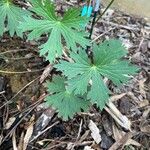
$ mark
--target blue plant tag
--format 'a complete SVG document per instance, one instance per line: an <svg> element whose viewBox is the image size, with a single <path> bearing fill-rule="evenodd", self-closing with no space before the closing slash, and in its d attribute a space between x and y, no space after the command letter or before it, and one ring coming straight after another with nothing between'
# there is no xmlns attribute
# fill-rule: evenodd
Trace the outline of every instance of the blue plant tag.
<svg viewBox="0 0 150 150"><path fill-rule="evenodd" d="M93 7L91 6L89 6L87 12L87 17L90 17L92 13Z"/></svg>
<svg viewBox="0 0 150 150"><path fill-rule="evenodd" d="M85 5L82 9L82 11L81 16L85 16L90 17L92 13L93 7L91 6L87 6Z"/></svg>
<svg viewBox="0 0 150 150"><path fill-rule="evenodd" d="M87 13L88 7L86 6L85 5L82 9L82 11L81 16L85 16Z"/></svg>
<svg viewBox="0 0 150 150"><path fill-rule="evenodd" d="M93 8L92 6L85 6L87 5L83 6L81 16L83 17L84 16L89 18L91 16ZM86 24L81 24L82 27L85 28Z"/></svg>

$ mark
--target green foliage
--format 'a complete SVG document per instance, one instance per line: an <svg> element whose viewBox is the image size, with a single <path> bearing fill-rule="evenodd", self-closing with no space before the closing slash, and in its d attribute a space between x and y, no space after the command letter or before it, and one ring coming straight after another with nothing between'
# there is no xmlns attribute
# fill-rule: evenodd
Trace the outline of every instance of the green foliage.
<svg viewBox="0 0 150 150"><path fill-rule="evenodd" d="M90 21L85 17L81 17L81 13L80 9L76 8L70 9L65 12L62 16L55 12L55 7L53 3L48 0L28 0L32 6L28 9L32 12L29 12L18 7L13 4L12 0L0 0L0 36L2 36L5 31L9 31L10 36L14 36L15 32L18 36L22 37L22 33L28 31L28 40L39 40L44 35L48 35L48 39L45 43L40 46L40 55L46 57L46 59L53 63L57 57L62 57L64 46L70 51L70 58L72 59L72 63L65 60L59 60L59 63L53 66L59 71L61 71L64 77L58 76L54 76L51 82L47 82L46 86L47 86L49 95L46 98L47 104L52 106L58 111L58 115L64 119L64 120L68 120L68 118L72 118L77 112L86 111L91 103L96 105L101 109L103 109L108 101L109 97L109 89L103 80L105 77L112 81L116 86L120 86L121 84L126 83L129 79L131 74L132 76L138 69L138 68L130 64L129 61L123 59L127 52L121 42L117 40L112 40L106 41L99 45L94 44L92 53L89 57L85 51L86 47L91 45L89 39L87 39L88 34L84 30L83 26Z"/></svg>
<svg viewBox="0 0 150 150"><path fill-rule="evenodd" d="M71 93L66 89L65 84L66 81L65 78L59 76L55 76L52 82L47 82L47 84L48 92L52 94L46 98L46 100L48 104L53 106L58 112L58 114L61 118L62 116L64 120L68 120L68 118L72 118L75 113L80 112L81 112L81 109L85 111L86 110L87 110L89 105L89 101L84 100L84 98L80 97L77 94L76 96L72 93Z"/></svg>
<svg viewBox="0 0 150 150"><path fill-rule="evenodd" d="M40 55L45 56L48 61L52 62L54 61L56 57L61 57L63 52L63 44L64 42L67 47L67 48L72 50L75 51L77 50L77 44L78 44L84 48L88 45L90 45L89 40L85 38L87 35L85 32L81 31L81 24L83 24L87 23L87 18L81 17L80 14L80 9L76 9L76 8L66 11L63 17L63 18L57 15L56 14L54 5L49 1L51 0L46 0L42 2L41 0L28 0L31 2L32 6L30 10L37 14L41 18L35 18L28 16L29 17L24 17L24 21L20 24L20 28L23 32L27 31L31 31L27 38L30 40L35 39L39 39L42 35L46 33L48 34L48 38L47 42L40 46Z"/></svg>
<svg viewBox="0 0 150 150"><path fill-rule="evenodd" d="M22 17L28 14L27 11L24 10L14 5L11 0L0 0L0 36L2 36L5 31L9 31L9 33L11 37L14 36L15 32L18 36L22 37L22 33L18 28L19 21L21 21ZM5 22L6 20L6 24Z"/></svg>
<svg viewBox="0 0 150 150"><path fill-rule="evenodd" d="M105 103L108 101L109 95L109 91L107 87L103 81L103 77L107 77L108 79L112 80L113 83L118 86L122 83L124 83L129 80L129 75L135 74L136 70L137 72L137 67L130 65L128 61L122 60L122 57L126 55L126 51L124 47L122 45L120 41L116 40L109 40L111 41L106 41L103 43L99 45L95 45L93 49L93 56L92 60L88 58L88 57L84 50L79 50L78 54L73 52L69 55L73 60L73 62L69 62L62 60L61 60L59 64L55 65L55 67L65 75L69 79L68 82L67 80L69 92L75 92L73 93L82 95L86 93L87 93L87 98L90 99L93 104L95 104L102 109L105 107ZM91 81L91 85L88 91L89 82Z"/></svg>

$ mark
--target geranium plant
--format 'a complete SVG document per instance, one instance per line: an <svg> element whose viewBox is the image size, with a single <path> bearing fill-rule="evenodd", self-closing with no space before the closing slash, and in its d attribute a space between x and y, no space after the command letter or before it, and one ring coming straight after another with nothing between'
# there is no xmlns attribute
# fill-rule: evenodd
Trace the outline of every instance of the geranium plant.
<svg viewBox="0 0 150 150"><path fill-rule="evenodd" d="M58 115L65 120L73 117L77 113L81 111L87 111L90 105L95 104L102 110L105 106L109 99L110 93L109 88L103 80L106 78L110 80L117 86L127 82L132 74L133 75L137 72L138 68L132 65L131 65L129 61L124 59L127 53L127 51L120 41L115 39L107 40L100 44L91 44L89 37L88 39L89 33L85 30L85 26L90 20L85 16L81 16L81 8L72 8L67 10L63 15L56 12L54 3L49 0L27 0L30 4L28 11L15 6L11 0L2 0L0 3L0 35L3 35L4 31L8 31L12 37L16 33L17 35L22 37L22 33L26 32L27 34L28 40L40 40L43 35L46 35L47 41L39 46L39 50L40 56L42 56L52 64L53 64L56 69L56 75L53 76L52 81L47 81L46 85L49 94L46 98L47 104L54 107L58 111ZM63 59L63 53L68 54L68 59ZM89 46L91 46L91 50L90 57L87 51Z"/></svg>

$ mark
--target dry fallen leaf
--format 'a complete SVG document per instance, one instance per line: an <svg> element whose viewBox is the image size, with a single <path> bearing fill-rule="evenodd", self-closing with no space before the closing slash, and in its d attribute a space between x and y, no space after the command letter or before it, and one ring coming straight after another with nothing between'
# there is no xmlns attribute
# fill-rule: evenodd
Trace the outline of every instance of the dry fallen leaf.
<svg viewBox="0 0 150 150"><path fill-rule="evenodd" d="M89 146L85 146L84 149L85 150L95 150Z"/></svg>
<svg viewBox="0 0 150 150"><path fill-rule="evenodd" d="M5 126L5 129L9 129L12 125L16 119L15 117L13 117L9 118L9 119Z"/></svg>
<svg viewBox="0 0 150 150"><path fill-rule="evenodd" d="M24 130L21 134L21 135L19 139L18 150L23 150L23 146L24 138Z"/></svg>
<svg viewBox="0 0 150 150"><path fill-rule="evenodd" d="M27 148L27 146L31 137L33 132L33 128L34 122L32 122L27 129L24 139L23 148L23 150L26 150Z"/></svg>
<svg viewBox="0 0 150 150"><path fill-rule="evenodd" d="M98 144L101 142L101 137L100 132L96 124L91 120L90 119L89 128L91 132L91 135L95 142Z"/></svg>
<svg viewBox="0 0 150 150"><path fill-rule="evenodd" d="M18 150L16 140L16 136L15 132L17 131L14 130L12 138L13 150Z"/></svg>

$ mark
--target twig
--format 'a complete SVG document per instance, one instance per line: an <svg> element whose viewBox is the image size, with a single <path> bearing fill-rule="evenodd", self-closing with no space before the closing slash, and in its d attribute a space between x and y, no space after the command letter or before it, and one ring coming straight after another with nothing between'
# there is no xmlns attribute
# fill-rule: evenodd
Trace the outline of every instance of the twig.
<svg viewBox="0 0 150 150"><path fill-rule="evenodd" d="M29 57L25 57L13 58L3 57L3 59L8 60L15 60L13 61L20 60L25 60L30 59L35 57L31 56Z"/></svg>
<svg viewBox="0 0 150 150"><path fill-rule="evenodd" d="M98 19L102 19L101 18L110 7L113 3L114 1L115 0L111 0L111 1L104 11L103 12L97 19L95 23L96 23L100 20Z"/></svg>
<svg viewBox="0 0 150 150"><path fill-rule="evenodd" d="M98 36L94 39L90 42L93 43L101 37L103 36L112 30L113 30L117 27L114 27L112 28L107 31L106 31Z"/></svg>
<svg viewBox="0 0 150 150"><path fill-rule="evenodd" d="M81 120L78 133L76 140L77 142L79 140L82 128L83 122L82 118Z"/></svg>
<svg viewBox="0 0 150 150"><path fill-rule="evenodd" d="M5 109L4 110L3 121L3 125L4 127L8 118L9 112L9 105L6 105ZM6 96L2 94L3 99L7 102L8 101L6 97L4 97Z"/></svg>
<svg viewBox="0 0 150 150"><path fill-rule="evenodd" d="M1 144L12 134L14 129L16 129L18 125L22 122L22 120L30 114L37 106L42 100L43 99L39 99L35 104L35 106L34 106L22 117L20 119L17 123L9 132L3 139L1 143L0 144Z"/></svg>
<svg viewBox="0 0 150 150"><path fill-rule="evenodd" d="M137 51L140 51L142 45L144 41L144 37L143 36L141 40Z"/></svg>
<svg viewBox="0 0 150 150"><path fill-rule="evenodd" d="M37 139L37 138L43 134L54 126L58 124L60 122L58 121L52 124L52 125L48 127L44 130L42 131L36 136L31 140L29 141L30 143Z"/></svg>
<svg viewBox="0 0 150 150"><path fill-rule="evenodd" d="M10 71L0 70L0 73L9 74L23 74L30 73L39 72L45 69L46 68L43 68L41 69L29 71L24 71L20 72Z"/></svg>
<svg viewBox="0 0 150 150"><path fill-rule="evenodd" d="M27 49L20 49L18 50L14 49L16 50L11 50L3 52L0 53L0 55L3 55L9 53L14 53L24 51L30 51Z"/></svg>
<svg viewBox="0 0 150 150"><path fill-rule="evenodd" d="M70 2L66 1L65 2L66 4L72 6L73 6L75 5Z"/></svg>
<svg viewBox="0 0 150 150"><path fill-rule="evenodd" d="M84 120L81 120L78 133L76 140L74 144L72 144L72 146L71 150L74 150L74 148L78 142L78 141L80 137L82 127L83 121Z"/></svg>
<svg viewBox="0 0 150 150"><path fill-rule="evenodd" d="M17 150L17 146L16 137L16 132L15 134L16 130L14 130L12 138L13 150Z"/></svg>

